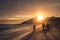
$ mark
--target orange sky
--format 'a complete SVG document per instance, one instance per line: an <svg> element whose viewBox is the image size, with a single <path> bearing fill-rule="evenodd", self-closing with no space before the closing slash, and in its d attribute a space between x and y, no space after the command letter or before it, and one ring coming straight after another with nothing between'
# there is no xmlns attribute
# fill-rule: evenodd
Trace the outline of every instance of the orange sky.
<svg viewBox="0 0 60 40"><path fill-rule="evenodd" d="M27 19L30 14L30 17L35 16L35 14L38 14L36 13L37 11L42 13L39 14L43 14L45 17L52 16L59 16L60 18L60 0L2 0L4 1L0 0L0 5L1 3L0 8L1 8L0 11L0 17L4 17L2 18L7 17L14 17L19 15L20 18L23 18L24 15Z"/></svg>

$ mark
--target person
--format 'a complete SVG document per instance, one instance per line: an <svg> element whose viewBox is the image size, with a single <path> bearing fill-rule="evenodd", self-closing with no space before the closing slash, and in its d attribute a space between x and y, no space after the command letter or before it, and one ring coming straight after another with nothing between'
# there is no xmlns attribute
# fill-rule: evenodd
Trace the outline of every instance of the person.
<svg viewBox="0 0 60 40"><path fill-rule="evenodd" d="M48 28L46 30L47 32L50 31L50 27L48 23L47 23L46 27Z"/></svg>
<svg viewBox="0 0 60 40"><path fill-rule="evenodd" d="M45 24L43 22L42 25L43 31L45 31Z"/></svg>
<svg viewBox="0 0 60 40"><path fill-rule="evenodd" d="M45 25L46 24L42 23L43 32L46 39L47 40L48 40L46 33Z"/></svg>
<svg viewBox="0 0 60 40"><path fill-rule="evenodd" d="M35 24L33 27L33 32L35 32Z"/></svg>

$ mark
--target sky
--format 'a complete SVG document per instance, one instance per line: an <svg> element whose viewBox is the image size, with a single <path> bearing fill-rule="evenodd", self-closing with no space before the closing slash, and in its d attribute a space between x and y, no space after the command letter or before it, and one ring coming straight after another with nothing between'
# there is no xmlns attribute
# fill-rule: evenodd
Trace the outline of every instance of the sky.
<svg viewBox="0 0 60 40"><path fill-rule="evenodd" d="M60 0L0 0L0 18L14 17L21 17L19 18L25 17L23 18L27 17L31 17L39 13L38 12L40 13L38 14L42 14L46 17L51 16L56 16L60 17Z"/></svg>

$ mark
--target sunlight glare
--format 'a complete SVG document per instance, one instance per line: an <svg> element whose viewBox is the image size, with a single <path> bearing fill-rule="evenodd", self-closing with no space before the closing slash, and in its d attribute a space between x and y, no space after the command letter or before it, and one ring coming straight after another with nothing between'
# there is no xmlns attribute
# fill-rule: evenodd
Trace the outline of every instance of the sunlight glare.
<svg viewBox="0 0 60 40"><path fill-rule="evenodd" d="M44 18L44 16L42 15L37 15L37 19L39 20L43 20Z"/></svg>

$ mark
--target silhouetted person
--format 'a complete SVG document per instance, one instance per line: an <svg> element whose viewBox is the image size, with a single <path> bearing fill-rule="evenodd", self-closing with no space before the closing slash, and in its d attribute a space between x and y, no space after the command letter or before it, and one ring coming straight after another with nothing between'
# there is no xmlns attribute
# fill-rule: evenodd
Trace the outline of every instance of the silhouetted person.
<svg viewBox="0 0 60 40"><path fill-rule="evenodd" d="M50 27L49 24L46 24L47 29L46 30L47 32L50 31Z"/></svg>
<svg viewBox="0 0 60 40"><path fill-rule="evenodd" d="M33 40L36 40L36 25L34 25L33 28Z"/></svg>
<svg viewBox="0 0 60 40"><path fill-rule="evenodd" d="M47 37L46 32L45 25L46 24L42 23L43 32L45 37L46 37L46 40L48 40Z"/></svg>
<svg viewBox="0 0 60 40"><path fill-rule="evenodd" d="M45 24L43 22L42 25L43 31L45 31L45 30L44 27L45 29Z"/></svg>
<svg viewBox="0 0 60 40"><path fill-rule="evenodd" d="M33 27L33 31L35 32L35 24Z"/></svg>

